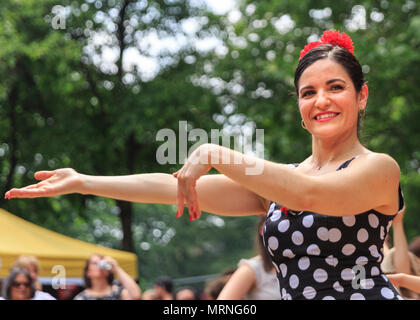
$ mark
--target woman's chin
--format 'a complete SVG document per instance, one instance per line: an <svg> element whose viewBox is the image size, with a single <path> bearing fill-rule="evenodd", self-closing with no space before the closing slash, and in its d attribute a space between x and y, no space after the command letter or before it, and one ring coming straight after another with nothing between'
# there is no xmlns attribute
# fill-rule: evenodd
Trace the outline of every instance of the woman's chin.
<svg viewBox="0 0 420 320"><path fill-rule="evenodd" d="M342 128L335 126L330 125L320 128L314 128L311 130L311 134L316 138L323 139L330 139L335 137L342 136L343 132Z"/></svg>

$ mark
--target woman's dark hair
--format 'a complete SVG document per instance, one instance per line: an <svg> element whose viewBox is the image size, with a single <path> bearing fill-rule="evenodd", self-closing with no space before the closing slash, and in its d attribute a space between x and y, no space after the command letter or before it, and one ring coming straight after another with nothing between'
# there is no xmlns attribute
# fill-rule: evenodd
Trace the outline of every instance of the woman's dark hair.
<svg viewBox="0 0 420 320"><path fill-rule="evenodd" d="M357 93L361 91L362 87L366 82L363 73L361 65L352 53L346 49L339 46L334 46L330 44L323 44L314 48L306 53L299 62L295 72L294 83L297 95L298 93L298 83L303 72L314 63L319 60L328 58L340 64L347 72L352 81ZM358 136L362 125L361 120L359 115L357 127Z"/></svg>
<svg viewBox="0 0 420 320"><path fill-rule="evenodd" d="M11 298L11 291L13 283L18 275L20 274L24 274L30 284L30 293L29 298L33 298L35 294L35 290L36 291L34 282L27 269L23 268L16 267L11 270L9 276L4 280L3 289L3 297L8 300L12 299Z"/></svg>
<svg viewBox="0 0 420 320"><path fill-rule="evenodd" d="M416 256L420 258L420 236L416 236L418 237L413 238L411 242L410 242L408 246L408 250L415 254Z"/></svg>
<svg viewBox="0 0 420 320"><path fill-rule="evenodd" d="M273 267L272 261L269 253L263 242L263 237L260 233L260 228L264 226L265 224L266 219L266 215L262 215L257 226L257 234L256 241L258 253L262 259L264 268L266 272L270 272Z"/></svg>
<svg viewBox="0 0 420 320"><path fill-rule="evenodd" d="M93 256L97 256L101 258L102 259L105 257L103 256L98 254L94 254L90 256L86 261L83 273L85 285L86 288L90 288L92 287L92 283L90 278L87 274L87 272L89 267L90 261ZM107 277L107 283L110 285L112 285L114 280L114 274L111 272L110 271Z"/></svg>
<svg viewBox="0 0 420 320"><path fill-rule="evenodd" d="M155 280L154 284L158 286L163 287L168 293L172 293L173 291L173 282L171 278L167 276L162 276Z"/></svg>

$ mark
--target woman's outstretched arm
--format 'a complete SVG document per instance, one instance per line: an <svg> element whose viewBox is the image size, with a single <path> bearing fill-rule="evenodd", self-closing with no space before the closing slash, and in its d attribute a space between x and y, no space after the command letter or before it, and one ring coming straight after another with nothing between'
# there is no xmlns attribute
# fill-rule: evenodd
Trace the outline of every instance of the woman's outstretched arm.
<svg viewBox="0 0 420 320"><path fill-rule="evenodd" d="M52 171L40 171L35 173L35 178L41 182L22 188L15 188L5 193L5 197L9 199L14 198L26 198L51 197L73 193L88 194L126 201L145 203L176 204L177 196L177 179L170 174L158 173L151 173L120 176L94 176L79 173L72 169L66 168ZM204 211L221 215L232 216L259 214L267 212L266 201L251 191L223 175L209 175L201 177L197 182L196 188L201 206Z"/></svg>

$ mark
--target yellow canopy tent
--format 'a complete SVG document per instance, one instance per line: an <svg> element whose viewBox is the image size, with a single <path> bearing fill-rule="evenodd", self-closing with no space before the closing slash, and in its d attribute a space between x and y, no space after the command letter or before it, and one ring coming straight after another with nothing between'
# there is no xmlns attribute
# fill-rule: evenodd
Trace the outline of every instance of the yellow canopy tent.
<svg viewBox="0 0 420 320"><path fill-rule="evenodd" d="M33 255L39 259L41 268L39 274L40 277L53 277L57 276L57 269L64 270L66 278L83 278L83 270L86 260L90 255L95 253L100 255L113 257L126 272L135 279L138 279L137 258L135 254L118 250L103 247L78 240L49 230L36 225L18 217L0 208L0 277L8 276L11 265L20 254ZM54 266L63 266L64 268Z"/></svg>

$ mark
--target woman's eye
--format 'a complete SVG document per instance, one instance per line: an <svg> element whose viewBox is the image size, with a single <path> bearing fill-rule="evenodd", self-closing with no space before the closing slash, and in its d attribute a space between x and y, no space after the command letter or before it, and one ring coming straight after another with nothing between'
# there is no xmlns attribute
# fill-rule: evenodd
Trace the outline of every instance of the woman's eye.
<svg viewBox="0 0 420 320"><path fill-rule="evenodd" d="M302 95L302 97L306 97L315 93L315 91L311 90L307 90L309 91L305 91Z"/></svg>
<svg viewBox="0 0 420 320"><path fill-rule="evenodd" d="M333 90L341 90L344 88L340 85L334 85L330 88Z"/></svg>

